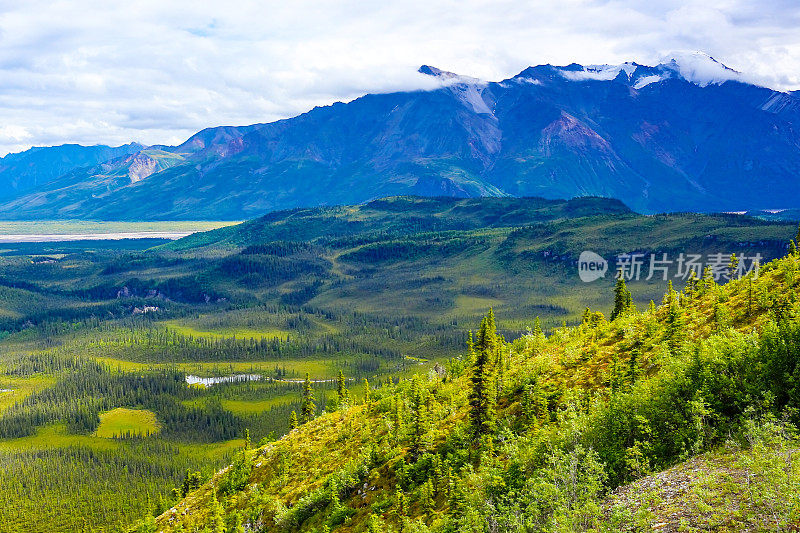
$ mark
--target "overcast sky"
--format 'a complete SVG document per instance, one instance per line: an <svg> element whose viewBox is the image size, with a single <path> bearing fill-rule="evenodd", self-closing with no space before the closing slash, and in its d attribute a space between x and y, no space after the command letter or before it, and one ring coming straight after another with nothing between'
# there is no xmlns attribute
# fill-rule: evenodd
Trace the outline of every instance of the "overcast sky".
<svg viewBox="0 0 800 533"><path fill-rule="evenodd" d="M800 89L800 3L796 0L726 1L580 0L476 1L294 0L270 1L74 1L0 0L0 155L36 146L74 142L83 144L178 143L203 127L227 124L237 125L270 121L298 114L316 105L349 100L365 93L425 87L425 78L415 72L421 63L493 81L507 78L535 64L616 63L631 60L651 65L674 50L700 50L772 88Z"/></svg>

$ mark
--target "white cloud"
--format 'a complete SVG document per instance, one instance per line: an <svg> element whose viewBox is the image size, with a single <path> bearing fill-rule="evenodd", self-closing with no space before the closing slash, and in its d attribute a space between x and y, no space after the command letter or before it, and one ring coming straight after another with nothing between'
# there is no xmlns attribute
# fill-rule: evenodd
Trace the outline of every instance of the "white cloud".
<svg viewBox="0 0 800 533"><path fill-rule="evenodd" d="M136 140L145 143L177 143L203 127L271 121L301 113L316 105L349 100L364 93L429 87L432 81L414 72L421 63L485 79L505 79L534 64L602 64L629 61L653 64L672 49L704 50L725 64L766 85L784 89L800 88L800 8L793 0L727 1L569 0L554 2L461 0L361 1L235 1L231 2L146 0L122 4L96 0L0 2L0 153L41 145L69 142L119 144Z"/></svg>

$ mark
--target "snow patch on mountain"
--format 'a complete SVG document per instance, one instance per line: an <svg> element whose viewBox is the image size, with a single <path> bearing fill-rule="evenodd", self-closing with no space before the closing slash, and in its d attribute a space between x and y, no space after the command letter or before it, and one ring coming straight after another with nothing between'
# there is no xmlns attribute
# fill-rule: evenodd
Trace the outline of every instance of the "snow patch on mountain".
<svg viewBox="0 0 800 533"><path fill-rule="evenodd" d="M638 79L636 81L634 84L634 88L638 90L648 85L662 81L664 79L662 75L651 75L649 76L645 76Z"/></svg>
<svg viewBox="0 0 800 533"><path fill-rule="evenodd" d="M431 76L440 81L443 87L448 88L463 105L477 114L492 114L492 110L488 106L482 96L484 89L488 86L488 82L475 78L456 74L452 72L444 71L435 67L424 65L417 69L419 73Z"/></svg>
<svg viewBox="0 0 800 533"><path fill-rule="evenodd" d="M712 84L719 84L729 81L743 81L741 73L732 69L717 61L709 55L703 52L696 51L694 52L675 52L670 54L661 61L660 66L678 73L682 79L703 87Z"/></svg>
<svg viewBox="0 0 800 533"><path fill-rule="evenodd" d="M588 80L605 81L609 81L618 77L621 72L625 72L629 79L636 68L636 64L627 62L620 65L591 65L583 67L579 69L569 68L561 68L561 75L565 78L574 81L584 81Z"/></svg>
<svg viewBox="0 0 800 533"><path fill-rule="evenodd" d="M533 85L543 85L542 81L535 78L527 77L519 77L514 79L520 83L525 83ZM501 83L501 86L505 87L509 87L509 85L507 84Z"/></svg>
<svg viewBox="0 0 800 533"><path fill-rule="evenodd" d="M566 67L553 67L563 78L572 81L609 81L616 80L622 76L623 81L627 80L636 89L671 78L678 78L702 87L714 84L721 84L727 81L739 81L747 83L754 83L744 77L741 73L726 66L704 52L674 52L664 57L659 64L654 67L647 67L630 61L619 65L591 65L585 66L573 64Z"/></svg>
<svg viewBox="0 0 800 533"><path fill-rule="evenodd" d="M485 86L489 83L478 78L461 75L451 72L442 70L438 68L427 65L422 65L418 70L419 73L432 77L436 79L445 86L448 86L456 84L477 85L481 85Z"/></svg>

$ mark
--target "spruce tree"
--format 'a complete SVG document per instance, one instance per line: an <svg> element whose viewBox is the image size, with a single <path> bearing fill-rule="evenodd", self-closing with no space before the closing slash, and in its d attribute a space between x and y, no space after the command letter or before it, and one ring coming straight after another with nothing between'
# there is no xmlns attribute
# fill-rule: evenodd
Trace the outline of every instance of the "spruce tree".
<svg viewBox="0 0 800 533"><path fill-rule="evenodd" d="M426 514L431 514L435 509L436 504L433 484L431 479L428 479L423 485L421 489L421 502L423 510Z"/></svg>
<svg viewBox="0 0 800 533"><path fill-rule="evenodd" d="M402 517L406 516L408 510L406 497L401 488L398 488L395 495L397 516Z"/></svg>
<svg viewBox="0 0 800 533"><path fill-rule="evenodd" d="M495 425L495 370L494 365L497 346L496 328L492 309L481 322L481 324L477 339L474 344L475 357L471 379L471 391L469 396L470 416L473 433L477 437L494 433Z"/></svg>
<svg viewBox="0 0 800 533"><path fill-rule="evenodd" d="M535 337L543 337L544 335L543 331L541 327L540 319L538 316L535 318L533 330L532 332Z"/></svg>
<svg viewBox="0 0 800 533"><path fill-rule="evenodd" d="M367 378L363 378L364 386L364 400L365 404L369 404L371 401L371 390L369 382Z"/></svg>
<svg viewBox="0 0 800 533"><path fill-rule="evenodd" d="M345 405L348 401L349 397L349 393L346 387L346 381L342 371L340 370L338 374L337 383L337 392L339 404L340 407Z"/></svg>
<svg viewBox="0 0 800 533"><path fill-rule="evenodd" d="M640 369L639 353L640 351L638 347L631 349L628 365L628 377L631 385L635 384L638 378Z"/></svg>
<svg viewBox="0 0 800 533"><path fill-rule="evenodd" d="M740 260L735 253L732 253L730 259L728 266L728 279L731 280L735 279L735 276L738 271L739 264Z"/></svg>
<svg viewBox="0 0 800 533"><path fill-rule="evenodd" d="M411 422L411 444L410 451L413 457L417 457L425 450L426 444L426 437L428 429L428 415L426 406L427 392L423 388L418 375L414 375L412 379L411 388L412 419Z"/></svg>
<svg viewBox="0 0 800 533"><path fill-rule="evenodd" d="M444 483L444 474L441 456L437 455L434 455L431 479L433 480L433 484L434 494L436 496L440 495L443 491Z"/></svg>
<svg viewBox="0 0 800 533"><path fill-rule="evenodd" d="M394 407L393 412L392 422L394 433L394 437L395 443L398 443L403 430L403 409L402 400L400 395L395 395Z"/></svg>
<svg viewBox="0 0 800 533"><path fill-rule="evenodd" d="M623 275L618 275L614 291L615 296L614 301L614 308L610 317L611 322L614 320L632 306L632 296L630 291L628 290Z"/></svg>
<svg viewBox="0 0 800 533"><path fill-rule="evenodd" d="M315 399L309 373L306 373L303 389L303 399L301 413L302 422L305 423L314 418L316 411L316 406L314 402Z"/></svg>
<svg viewBox="0 0 800 533"><path fill-rule="evenodd" d="M506 359L504 351L505 350L499 349L497 351L495 379L496 393L498 397L502 395L505 385L505 379Z"/></svg>
<svg viewBox="0 0 800 533"><path fill-rule="evenodd" d="M292 410L290 417L289 427L290 425L290 431L295 429L299 426L298 419L296 411Z"/></svg>
<svg viewBox="0 0 800 533"><path fill-rule="evenodd" d="M795 239L795 243L798 245L800 245L800 223L798 226L798 230L797 235Z"/></svg>
<svg viewBox="0 0 800 533"><path fill-rule="evenodd" d="M528 384L525 388L522 404L523 414L527 425L531 427L536 427L545 420L548 413L548 404L547 399L537 379L535 382Z"/></svg>
<svg viewBox="0 0 800 533"><path fill-rule="evenodd" d="M668 287L662 300L662 303L668 306L672 306L675 298L675 292L673 286L672 280L668 280Z"/></svg>
<svg viewBox="0 0 800 533"><path fill-rule="evenodd" d="M225 526L223 516L223 510L221 505L217 499L216 493L212 491L211 510L211 531L214 533L225 533Z"/></svg>
<svg viewBox="0 0 800 533"><path fill-rule="evenodd" d="M543 342L546 338L542 329L539 317L538 316L535 318L533 330L531 332L531 336L533 341L530 346L532 350L530 355L537 356L540 354L541 346Z"/></svg>
<svg viewBox="0 0 800 533"><path fill-rule="evenodd" d="M702 280L703 294L708 293L712 288L716 287L716 281L713 275L712 269L709 267L705 267Z"/></svg>
<svg viewBox="0 0 800 533"><path fill-rule="evenodd" d="M666 326L666 338L673 353L677 353L683 341L684 335L683 315L679 301L675 297L675 293L672 287L672 282L670 281L667 293L665 295L664 300L667 305Z"/></svg>
<svg viewBox="0 0 800 533"><path fill-rule="evenodd" d="M692 269L686 285L684 291L690 298L696 295L698 291L698 287L699 281L697 277L696 270Z"/></svg>

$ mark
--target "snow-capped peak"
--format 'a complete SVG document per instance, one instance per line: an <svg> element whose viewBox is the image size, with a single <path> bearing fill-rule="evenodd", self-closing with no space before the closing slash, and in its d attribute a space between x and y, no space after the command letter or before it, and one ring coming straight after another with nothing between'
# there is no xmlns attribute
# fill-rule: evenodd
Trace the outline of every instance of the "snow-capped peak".
<svg viewBox="0 0 800 533"><path fill-rule="evenodd" d="M593 65L583 66L575 64L560 69L563 77L573 81L596 80L607 81L615 79L621 72L625 72L628 77L636 70L636 63L626 62L620 65Z"/></svg>
<svg viewBox="0 0 800 533"><path fill-rule="evenodd" d="M488 82L486 82L477 78L461 75L451 72L442 70L438 68L427 65L422 65L418 70L419 73L435 78L445 85L459 84L478 85L484 85Z"/></svg>
<svg viewBox="0 0 800 533"><path fill-rule="evenodd" d="M674 71L685 80L703 87L712 84L720 84L732 80L741 80L741 73L726 66L704 52L696 51L692 52L675 52L662 59L659 66Z"/></svg>
<svg viewBox="0 0 800 533"><path fill-rule="evenodd" d="M467 108L478 114L486 114L491 115L492 111L487 104L483 97L483 93L488 84L488 82L476 78L460 75L433 67L426 65L422 65L418 70L418 72L425 75L434 77L445 87Z"/></svg>
<svg viewBox="0 0 800 533"><path fill-rule="evenodd" d="M745 81L740 73L722 64L706 53L700 52L675 52L666 56L655 66L646 66L631 62L614 65L592 65L584 66L576 64L550 68L563 78L572 81L608 81L620 79L637 89L671 78L678 78L702 87L712 84L720 84L730 80ZM528 69L523 73L536 71L538 68Z"/></svg>

